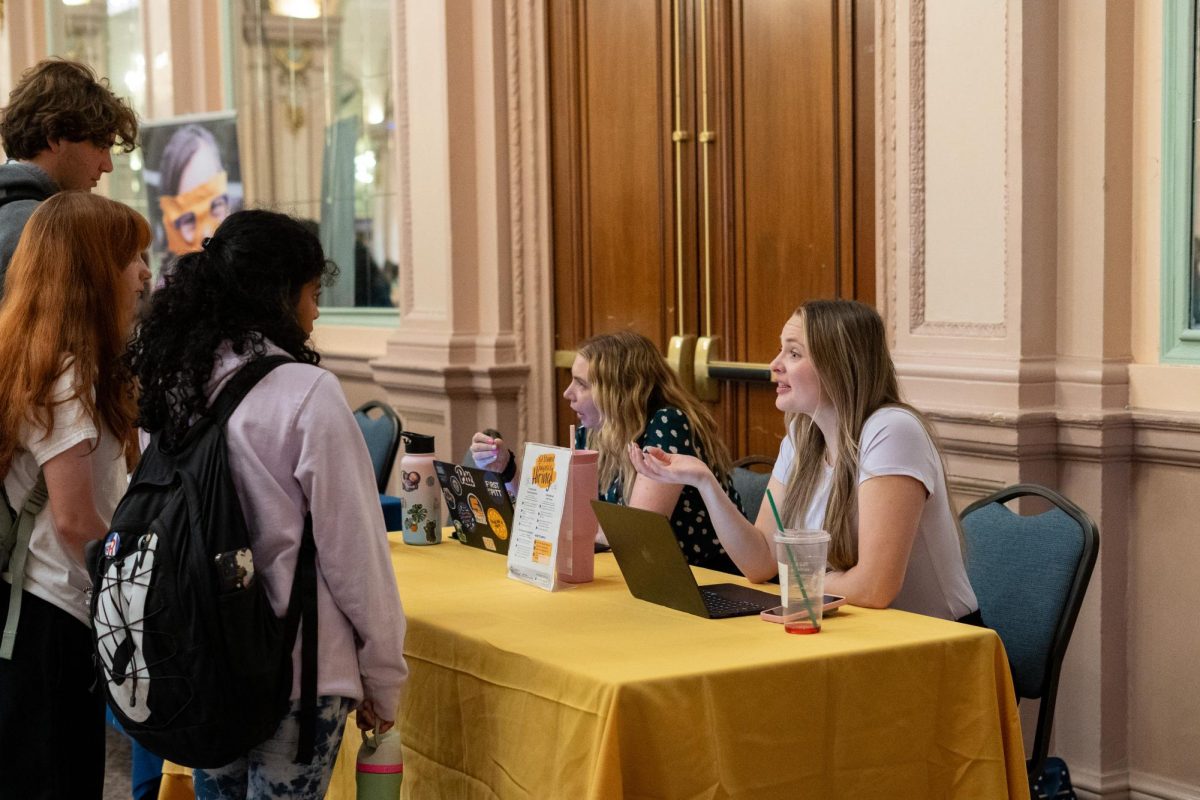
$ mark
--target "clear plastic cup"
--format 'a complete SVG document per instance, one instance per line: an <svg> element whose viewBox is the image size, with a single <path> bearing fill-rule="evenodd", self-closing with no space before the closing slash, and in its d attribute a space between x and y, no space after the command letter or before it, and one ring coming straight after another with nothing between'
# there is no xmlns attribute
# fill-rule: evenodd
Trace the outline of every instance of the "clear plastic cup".
<svg viewBox="0 0 1200 800"><path fill-rule="evenodd" d="M830 535L823 530L788 529L774 535L785 627L787 633L802 634L818 633L821 628L824 592L824 580Z"/></svg>

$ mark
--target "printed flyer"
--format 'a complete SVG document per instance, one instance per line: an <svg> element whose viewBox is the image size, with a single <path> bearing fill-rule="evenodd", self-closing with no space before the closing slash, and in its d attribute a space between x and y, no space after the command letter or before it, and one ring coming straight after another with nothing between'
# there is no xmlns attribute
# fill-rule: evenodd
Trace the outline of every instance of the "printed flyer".
<svg viewBox="0 0 1200 800"><path fill-rule="evenodd" d="M525 448L522 464L522 474L515 511L512 539L508 554L508 576L552 592L557 587L557 557L559 534L565 506L572 453L570 449L529 443Z"/></svg>

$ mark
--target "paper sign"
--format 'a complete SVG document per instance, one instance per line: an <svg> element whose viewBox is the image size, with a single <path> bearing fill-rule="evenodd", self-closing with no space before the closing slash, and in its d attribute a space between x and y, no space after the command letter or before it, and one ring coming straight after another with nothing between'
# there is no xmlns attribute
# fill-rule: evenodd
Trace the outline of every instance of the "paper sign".
<svg viewBox="0 0 1200 800"><path fill-rule="evenodd" d="M508 577L551 591L557 587L557 553L559 546L559 536L566 500L571 457L570 449L529 443L525 448L522 464L522 474L515 510L511 543L508 555Z"/></svg>

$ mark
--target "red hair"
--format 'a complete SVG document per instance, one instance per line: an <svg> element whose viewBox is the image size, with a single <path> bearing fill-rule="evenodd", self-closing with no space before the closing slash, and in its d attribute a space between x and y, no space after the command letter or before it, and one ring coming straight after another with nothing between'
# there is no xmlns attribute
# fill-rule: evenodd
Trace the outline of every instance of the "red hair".
<svg viewBox="0 0 1200 800"><path fill-rule="evenodd" d="M5 473L17 449L22 424L29 421L49 432L55 405L77 398L99 431L101 423L126 445L127 461L136 454L134 423L136 412L133 383L121 361L129 338L131 323L121 282L122 271L150 244L151 234L147 221L126 205L84 191L61 192L40 204L26 224L7 271L0 309L0 362L6 369L0 384L0 474ZM53 387L67 367L67 358L77 375L74 397L52 399Z"/></svg>

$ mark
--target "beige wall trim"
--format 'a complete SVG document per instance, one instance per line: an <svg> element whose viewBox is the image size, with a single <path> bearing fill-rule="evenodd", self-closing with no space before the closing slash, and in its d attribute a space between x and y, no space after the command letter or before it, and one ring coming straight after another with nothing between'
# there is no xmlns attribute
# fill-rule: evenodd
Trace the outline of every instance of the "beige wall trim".
<svg viewBox="0 0 1200 800"><path fill-rule="evenodd" d="M1194 800L1200 796L1200 784L1189 784L1171 780L1160 776L1138 771L1111 771L1103 774L1071 765L1072 782L1080 800L1155 800Z"/></svg>
<svg viewBox="0 0 1200 800"><path fill-rule="evenodd" d="M1129 774L1128 779L1129 796L1131 800L1193 800L1200 795L1200 785L1183 783L1151 774L1134 771Z"/></svg>
<svg viewBox="0 0 1200 800"><path fill-rule="evenodd" d="M1200 413L1172 413L1140 412L1135 414L1134 439L1135 459L1140 462L1191 467L1200 467Z"/></svg>
<svg viewBox="0 0 1200 800"><path fill-rule="evenodd" d="M934 424L947 455L958 455L992 459L1019 461L1053 458L1057 452L1057 424L1054 412L996 413L922 409Z"/></svg>
<svg viewBox="0 0 1200 800"><path fill-rule="evenodd" d="M1001 489L1006 485L1004 481L979 478L972 476L963 476L948 473L947 477L950 490L953 495L966 498L970 501L988 496Z"/></svg>
<svg viewBox="0 0 1200 800"><path fill-rule="evenodd" d="M1130 797L1131 775L1126 771L1110 771L1102 774L1083 768L1077 768L1071 765L1071 773L1073 786L1081 800L1125 800ZM1155 794L1148 796L1160 800L1164 800L1168 796Z"/></svg>
<svg viewBox="0 0 1200 800"><path fill-rule="evenodd" d="M1200 413L1172 413L1149 411L1115 411L1104 413L1082 413L1065 410L1013 413L923 409L936 428L947 454L1017 461L1045 458L1102 463L1123 461L1200 468Z"/></svg>
<svg viewBox="0 0 1200 800"><path fill-rule="evenodd" d="M335 374L339 379L372 380L372 371L369 362L376 356L357 352L339 352L321 351L321 366Z"/></svg>
<svg viewBox="0 0 1200 800"><path fill-rule="evenodd" d="M526 385L530 371L527 365L515 364L483 366L477 365L414 365L402 367L390 362L380 360L371 365L371 375L375 381L391 391L402 392L432 393L452 397L464 394L478 394L489 397L515 397ZM472 431L467 431L468 440Z"/></svg>

